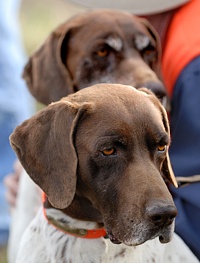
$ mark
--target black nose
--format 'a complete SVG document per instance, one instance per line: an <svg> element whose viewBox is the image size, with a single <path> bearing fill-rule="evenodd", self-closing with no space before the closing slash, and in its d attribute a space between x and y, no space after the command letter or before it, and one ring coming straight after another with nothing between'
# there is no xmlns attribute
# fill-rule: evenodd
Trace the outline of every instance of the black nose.
<svg viewBox="0 0 200 263"><path fill-rule="evenodd" d="M148 82L142 85L145 87L151 90L160 100L167 95L167 92L165 87L161 81L157 81L159 82Z"/></svg>
<svg viewBox="0 0 200 263"><path fill-rule="evenodd" d="M153 82L154 81L150 81L145 83L144 83L137 86L137 88L145 87L153 92L160 101L164 107L168 110L170 109L169 100L168 95L166 89L164 85L161 81Z"/></svg>
<svg viewBox="0 0 200 263"><path fill-rule="evenodd" d="M150 206L146 208L146 216L147 220L154 224L154 226L160 227L161 226L167 226L171 224L176 216L177 216L177 210L175 206L174 205L160 204L155 204L152 206Z"/></svg>

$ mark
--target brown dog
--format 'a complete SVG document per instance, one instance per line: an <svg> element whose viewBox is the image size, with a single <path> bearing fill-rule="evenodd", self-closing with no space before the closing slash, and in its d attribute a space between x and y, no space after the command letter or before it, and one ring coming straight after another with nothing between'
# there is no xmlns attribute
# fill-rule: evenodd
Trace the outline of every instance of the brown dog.
<svg viewBox="0 0 200 263"><path fill-rule="evenodd" d="M108 82L130 84L136 87L145 86L151 88L156 95L161 98L166 95L164 87L159 79L160 73L160 66L159 62L161 54L159 40L155 31L147 21L136 17L126 12L100 10L86 12L76 16L54 30L42 46L31 57L24 71L24 77L28 84L30 90L34 97L43 103L48 104L61 98L62 97L95 83ZM18 242L26 226L32 217L34 211L33 207L37 207L38 202L34 203L36 199L35 189L32 183L27 176L23 176L21 181L17 207L13 225L10 236L10 262L15 262L15 255L18 250ZM28 205L27 196L31 199Z"/></svg>
<svg viewBox="0 0 200 263"><path fill-rule="evenodd" d="M147 21L125 12L115 11L98 10L96 11L89 11L78 15L57 28L49 37L39 50L34 53L27 65L24 74L30 90L34 97L45 104L58 100L64 96L91 85L98 83L119 83L131 85L137 88L142 87L150 88L157 96L161 98L166 95L165 89L158 76L160 76L160 66L159 61L161 53L159 40L155 31Z"/></svg>
<svg viewBox="0 0 200 263"><path fill-rule="evenodd" d="M155 31L147 21L136 17L126 12L100 10L98 11L90 11L77 15L54 30L45 42L31 57L24 71L24 76L31 92L35 98L45 104L48 104L78 90L95 83L106 82L122 83L134 85L135 87L146 86L150 87L159 97L165 96L165 90L158 77L160 68L159 62L161 54L159 40ZM33 184L26 175L21 177L18 195L17 206L13 220L14 222L11 228L9 244L9 262L15 262L15 256L18 250L18 242L27 225L32 218L38 204L36 196L36 190Z"/></svg>
<svg viewBox="0 0 200 263"><path fill-rule="evenodd" d="M154 95L145 89L139 91L130 86L110 84L100 84L90 88L84 89L57 102L53 103L17 128L11 136L11 143L25 169L30 176L47 194L46 213L49 223L45 218L43 212L39 210L37 216L24 234L16 263L37 263L63 262L67 263L114 262L127 263L131 262L144 263L149 261L163 263L197 262L184 244L177 237L170 243L162 247L158 240L150 240L159 237L162 243L170 242L173 232L173 224L176 214L176 210L171 196L163 179L164 178L177 185L170 164L168 156L168 149L170 141L169 127L166 112ZM110 239L105 239L102 235L97 237L96 234L103 231L104 227ZM133 249L128 246L142 245ZM110 240L114 243L124 243L120 245L113 245ZM88 237L88 231L92 236Z"/></svg>

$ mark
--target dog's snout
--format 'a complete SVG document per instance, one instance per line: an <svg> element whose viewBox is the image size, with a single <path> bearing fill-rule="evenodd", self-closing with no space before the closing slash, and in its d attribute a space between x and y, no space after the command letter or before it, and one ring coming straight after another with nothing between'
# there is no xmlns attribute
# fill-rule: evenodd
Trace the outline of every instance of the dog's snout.
<svg viewBox="0 0 200 263"><path fill-rule="evenodd" d="M162 101L163 98L167 96L166 88L165 87L161 81L155 82L149 81L151 82L148 82L144 84L143 83L143 87L145 87L149 89L156 95L158 99Z"/></svg>
<svg viewBox="0 0 200 263"><path fill-rule="evenodd" d="M161 205L156 205L148 207L146 210L146 215L148 220L156 226L158 227L163 226L163 227L172 224L177 214L177 210L175 206L173 205L165 205L159 204Z"/></svg>

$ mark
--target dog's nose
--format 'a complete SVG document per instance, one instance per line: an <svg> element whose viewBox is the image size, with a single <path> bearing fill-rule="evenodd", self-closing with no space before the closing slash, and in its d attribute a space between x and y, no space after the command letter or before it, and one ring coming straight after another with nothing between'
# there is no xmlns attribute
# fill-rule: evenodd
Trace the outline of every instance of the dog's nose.
<svg viewBox="0 0 200 263"><path fill-rule="evenodd" d="M147 220L148 220L156 226L158 227L161 226L167 226L171 224L176 216L177 216L177 210L175 206L173 205L160 204L158 205L154 205L146 208L146 214Z"/></svg>
<svg viewBox="0 0 200 263"><path fill-rule="evenodd" d="M167 96L167 92L165 87L163 83L160 81L156 82L151 81L144 83L140 86L143 87L145 87L151 90L157 97L159 99L162 101L163 98Z"/></svg>
<svg viewBox="0 0 200 263"><path fill-rule="evenodd" d="M144 87L145 87L151 90L156 96L160 101L164 107L165 109L170 110L169 100L166 89L163 83L160 81L156 82L151 81L144 83L141 85L137 86L137 88Z"/></svg>

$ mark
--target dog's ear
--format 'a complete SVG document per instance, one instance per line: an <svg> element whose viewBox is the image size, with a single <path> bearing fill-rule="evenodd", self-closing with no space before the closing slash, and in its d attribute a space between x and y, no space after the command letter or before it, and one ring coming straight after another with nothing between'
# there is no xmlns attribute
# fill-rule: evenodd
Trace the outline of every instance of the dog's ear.
<svg viewBox="0 0 200 263"><path fill-rule="evenodd" d="M175 177L171 164L168 152L167 151L166 157L163 163L162 168L162 172L165 178L170 182L177 188L178 186L178 184ZM168 134L170 135L170 130L168 118L166 111L162 105L160 103L160 110L162 115L163 121L164 126Z"/></svg>
<svg viewBox="0 0 200 263"><path fill-rule="evenodd" d="M162 53L161 44L160 38L157 32L154 28L149 21L143 18L139 18L139 21L146 27L148 31L155 41L156 43L156 48L157 52L156 54L156 58L153 64L152 63L152 68L156 73L159 78L162 79L161 72L160 67L161 69L161 57Z"/></svg>
<svg viewBox="0 0 200 263"><path fill-rule="evenodd" d="M53 103L43 110L39 112L34 116L26 121L16 128L10 137L11 144L23 166L32 179L46 194L51 204L56 208L63 209L67 207L72 201L75 193L76 185L76 180L77 158L75 147L73 142L74 136L74 132L82 115L89 106L86 104L79 106L73 104L67 101L63 100L62 101Z"/></svg>
<svg viewBox="0 0 200 263"><path fill-rule="evenodd" d="M167 153L167 154L162 166L162 171L163 175L168 181L172 183L174 187L178 188L178 184L174 174L173 171L170 160L168 152Z"/></svg>
<svg viewBox="0 0 200 263"><path fill-rule="evenodd" d="M150 96L150 97L153 101L154 105L156 105L159 109L161 113L162 117L163 124L167 133L168 133L170 137L170 130L168 118L167 113L163 106L162 106L160 102L156 97L154 93L146 88L141 88L137 90L139 90L146 93L146 94ZM162 170L163 176L177 188L178 186L171 164L168 152L167 151L166 157L164 161L162 166Z"/></svg>
<svg viewBox="0 0 200 263"><path fill-rule="evenodd" d="M24 69L23 77L26 81L29 89L33 96L39 101L47 105L48 104L54 101L57 101L63 97L69 94L74 93L74 89L71 77L69 72L62 60L61 54L63 41L67 42L66 41L70 34L70 30L73 25L70 21L59 26L56 30L52 32L48 38L44 43L30 58Z"/></svg>

